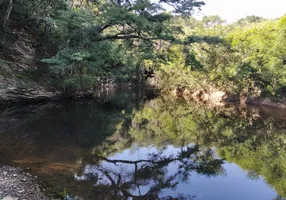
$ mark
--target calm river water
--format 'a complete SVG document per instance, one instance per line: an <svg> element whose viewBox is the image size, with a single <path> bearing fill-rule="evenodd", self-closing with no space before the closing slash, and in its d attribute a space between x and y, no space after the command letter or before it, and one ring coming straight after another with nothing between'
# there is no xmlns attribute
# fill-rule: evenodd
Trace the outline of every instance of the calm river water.
<svg viewBox="0 0 286 200"><path fill-rule="evenodd" d="M22 106L3 108L0 115L0 164L16 166L36 176L44 193L51 198L66 199L103 199L112 200L121 199L206 200L278 200L286 196L286 114L285 110L252 107L246 108L231 106L216 108L200 104L171 99L163 96L157 96L147 91L115 91L111 93L101 93L95 100L79 102L71 101L38 105Z"/></svg>

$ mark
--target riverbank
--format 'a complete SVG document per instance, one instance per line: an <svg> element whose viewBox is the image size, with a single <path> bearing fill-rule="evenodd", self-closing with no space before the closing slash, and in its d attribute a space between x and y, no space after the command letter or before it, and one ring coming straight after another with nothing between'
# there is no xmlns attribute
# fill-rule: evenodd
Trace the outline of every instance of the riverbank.
<svg viewBox="0 0 286 200"><path fill-rule="evenodd" d="M184 99L188 101L205 102L203 103L211 104L217 106L223 106L230 103L235 103L244 106L248 105L261 106L276 108L286 108L286 99L284 98L276 99L268 97L249 97L246 95L228 95L225 91L219 90L214 89L209 91L203 90L198 90L194 92L193 92L189 90L175 90L167 92L162 92L168 95L169 95Z"/></svg>
<svg viewBox="0 0 286 200"><path fill-rule="evenodd" d="M39 187L39 186L36 181L36 177L34 177L29 173L27 173L18 168L13 167L9 166L0 166L0 199L19 200L48 200L48 198L44 196Z"/></svg>

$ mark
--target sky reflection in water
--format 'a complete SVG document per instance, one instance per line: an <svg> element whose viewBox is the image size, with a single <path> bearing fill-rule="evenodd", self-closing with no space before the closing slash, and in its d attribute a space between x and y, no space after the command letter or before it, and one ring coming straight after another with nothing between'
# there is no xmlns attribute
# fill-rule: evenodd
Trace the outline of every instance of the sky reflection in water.
<svg viewBox="0 0 286 200"><path fill-rule="evenodd" d="M179 194L183 194L183 196L191 195L193 199L202 200L212 199L213 200L229 199L236 200L247 199L251 200L255 199L266 200L274 199L278 194L260 177L256 180L252 180L247 177L247 173L234 163L225 162L222 166L223 170L223 173L216 176L211 177L197 174L196 172L191 172L190 176L186 181L182 182L178 179L179 182L175 189L162 189L160 197L169 196L173 196L175 197ZM128 159L133 161L137 160L148 159L148 155L159 152L157 148L151 146L149 147L139 147L134 144L135 148L127 149L108 158L111 160L124 160ZM122 175L130 174L134 174L134 166L129 164L115 164L103 161L100 166ZM96 176L101 174L101 183L111 185L109 179L97 170L97 166L91 165L86 165L83 175L79 176L75 173L75 178L79 181L87 180L90 175ZM151 183L142 187L134 188L131 193L135 196L145 195L154 183ZM171 145L167 145L163 151L163 155L173 155L181 149ZM178 163L175 162L168 165L167 170L168 177L174 174L178 171Z"/></svg>

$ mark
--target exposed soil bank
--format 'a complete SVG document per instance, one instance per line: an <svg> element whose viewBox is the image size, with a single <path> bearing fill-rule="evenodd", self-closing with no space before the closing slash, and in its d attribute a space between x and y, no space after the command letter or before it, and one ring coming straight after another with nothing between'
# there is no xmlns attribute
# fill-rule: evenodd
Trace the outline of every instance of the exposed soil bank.
<svg viewBox="0 0 286 200"><path fill-rule="evenodd" d="M244 95L227 95L227 93L223 91L214 89L209 91L203 90L192 91L186 90L180 91L182 90L174 90L169 93L173 96L174 96L188 100L192 100L200 102L203 102L214 105L222 106L229 103L235 103L243 105L247 105L264 106L276 108L286 108L286 99L274 100L270 98L254 97L247 97Z"/></svg>

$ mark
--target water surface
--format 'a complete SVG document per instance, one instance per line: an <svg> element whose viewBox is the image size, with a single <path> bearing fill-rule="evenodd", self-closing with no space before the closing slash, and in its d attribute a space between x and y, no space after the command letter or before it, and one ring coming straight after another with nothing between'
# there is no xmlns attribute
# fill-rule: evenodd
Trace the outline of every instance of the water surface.
<svg viewBox="0 0 286 200"><path fill-rule="evenodd" d="M92 101L71 101L38 105L22 106L3 108L0 117L0 164L17 166L37 176L43 190L50 198L67 199L170 199L219 200L238 199L250 200L259 199L263 200L282 199L286 194L286 116L283 110L276 110L264 108L241 108L233 106L229 106L218 108L154 95L147 91L115 91L111 93L100 93L98 98Z"/></svg>

